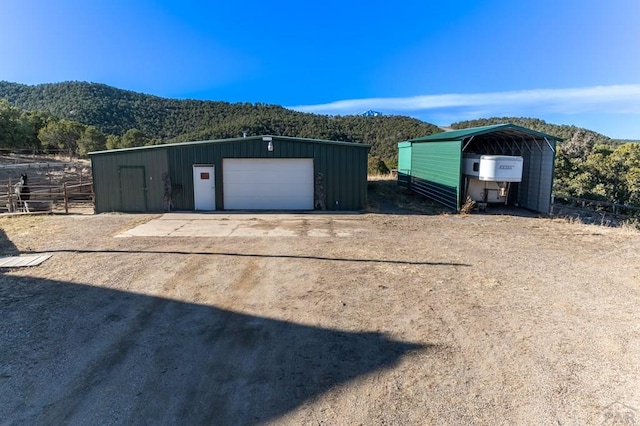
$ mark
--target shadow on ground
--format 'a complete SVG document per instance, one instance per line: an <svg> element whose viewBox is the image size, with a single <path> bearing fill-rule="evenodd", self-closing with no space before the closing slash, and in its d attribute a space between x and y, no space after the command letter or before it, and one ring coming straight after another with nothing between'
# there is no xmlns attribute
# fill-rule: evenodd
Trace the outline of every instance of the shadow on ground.
<svg viewBox="0 0 640 426"><path fill-rule="evenodd" d="M397 181L392 179L384 179L382 180L373 180L368 182L368 201L367 212L377 214L412 215L429 215L458 214L453 210L447 208L405 188L398 186ZM475 215L505 215L523 217L549 217L546 215L542 214L518 207L498 204L492 204L483 211L476 209L470 214Z"/></svg>
<svg viewBox="0 0 640 426"><path fill-rule="evenodd" d="M379 333L362 333L328 329L244 314L212 307L79 284L0 274L0 402L0 419L11 424L253 424L276 419L337 386L374 372L391 368L410 352L430 350L428 346L393 340Z"/></svg>
<svg viewBox="0 0 640 426"><path fill-rule="evenodd" d="M398 186L397 181L393 179L384 179L380 180L372 180L368 181L367 201L367 208L365 212L379 214L412 215L436 215L448 213L452 213L452 211L402 187Z"/></svg>
<svg viewBox="0 0 640 426"><path fill-rule="evenodd" d="M19 251L13 243L7 236L3 229L0 227L0 256L15 256L19 255Z"/></svg>

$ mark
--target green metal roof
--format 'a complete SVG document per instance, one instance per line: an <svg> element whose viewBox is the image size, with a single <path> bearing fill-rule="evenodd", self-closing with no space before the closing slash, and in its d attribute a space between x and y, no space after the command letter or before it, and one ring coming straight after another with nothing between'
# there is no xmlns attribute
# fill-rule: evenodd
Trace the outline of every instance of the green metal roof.
<svg viewBox="0 0 640 426"><path fill-rule="evenodd" d="M171 147L180 147L192 145L197 145L241 142L261 140L266 137L270 137L274 140L296 141L297 142L329 144L358 147L370 149L371 145L362 143L324 140L320 139L300 138L284 136L261 135L259 136L253 136L234 138L211 140L185 142L154 145L98 151L89 152L88 155L107 154L121 152L142 150L151 149L157 149Z"/></svg>
<svg viewBox="0 0 640 426"><path fill-rule="evenodd" d="M562 141L558 137L536 131L509 123L503 124L492 125L447 131L418 138L412 139L409 142L425 142L448 141L460 141L472 137L492 133L498 136L509 138L526 134L537 138L544 139Z"/></svg>

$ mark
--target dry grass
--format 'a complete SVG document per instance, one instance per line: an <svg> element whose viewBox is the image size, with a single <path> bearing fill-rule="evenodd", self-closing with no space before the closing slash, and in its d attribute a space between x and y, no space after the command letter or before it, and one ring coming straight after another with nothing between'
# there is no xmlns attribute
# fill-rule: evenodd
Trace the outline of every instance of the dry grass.
<svg viewBox="0 0 640 426"><path fill-rule="evenodd" d="M391 174L382 175L378 174L368 176L368 202L367 211L374 213L383 213L400 214L404 213L421 214L440 214L448 211L447 210L425 198L411 192L404 188L398 186L396 176Z"/></svg>
<svg viewBox="0 0 640 426"><path fill-rule="evenodd" d="M529 217L486 215L430 215L414 212L399 214L325 215L314 220L351 231L352 237L151 237L115 238L119 233L153 217L148 215L107 214L0 218L1 238L21 252L53 252L53 257L37 267L0 273L0 305L3 315L0 387L0 417L10 424L107 423L117 414L121 423L208 423L289 424L599 424L614 402L637 408L640 394L640 340L638 238L619 229ZM371 192L391 190L399 200L413 198L388 180L372 182ZM419 349L406 351L407 345L419 345ZM270 226L284 226L273 219Z"/></svg>
<svg viewBox="0 0 640 426"><path fill-rule="evenodd" d="M618 228L620 228L625 231L631 233L640 233L640 220L636 219L627 219L629 220L622 221Z"/></svg>
<svg viewBox="0 0 640 426"><path fill-rule="evenodd" d="M393 174L389 173L390 174L369 174L368 177L368 181L372 182L383 181L397 181L397 176Z"/></svg>
<svg viewBox="0 0 640 426"><path fill-rule="evenodd" d="M589 227L596 226L603 228L616 228L621 229L628 233L640 233L640 220L632 218L622 220L613 216L608 216L601 213L599 218L595 217L599 214L596 211L588 215L581 214L561 213L552 213L552 217L556 220L571 224L582 225Z"/></svg>
<svg viewBox="0 0 640 426"><path fill-rule="evenodd" d="M41 226L44 222L44 219L42 215L5 215L0 218L0 228L7 231L16 232L20 233L22 231Z"/></svg>
<svg viewBox="0 0 640 426"><path fill-rule="evenodd" d="M416 213L435 214L452 213L435 203L398 186L397 181L397 175L391 173L387 174L368 174L369 200L368 211L377 213L381 212L398 213L404 210ZM554 219L571 224L590 226L600 226L606 228L619 228L628 233L640 233L640 219L617 220L606 215L602 215L594 220L593 216L597 216L598 212L593 212L590 216L571 214L559 214L553 215ZM473 214L476 203L468 198L461 211L462 214Z"/></svg>

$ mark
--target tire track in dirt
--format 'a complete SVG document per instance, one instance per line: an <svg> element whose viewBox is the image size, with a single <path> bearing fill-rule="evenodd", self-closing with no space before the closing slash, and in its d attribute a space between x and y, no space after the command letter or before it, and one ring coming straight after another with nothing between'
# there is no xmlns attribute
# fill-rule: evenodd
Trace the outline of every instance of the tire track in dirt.
<svg viewBox="0 0 640 426"><path fill-rule="evenodd" d="M532 219L506 219L490 217L359 216L353 223L368 230L353 239L290 237L150 238L110 240L115 230L135 220L104 215L82 221L69 217L38 218L39 234L25 235L26 219L3 221L8 238L18 247L66 249L38 268L5 274L3 307L6 326L2 362L13 377L3 378L0 424L217 423L237 421L246 412L245 423L314 424L397 424L594 423L600 411L613 402L637 406L639 346L637 236L587 228ZM357 362L337 369L331 364L354 354L366 362L372 351L359 352L358 340L345 353L340 350L352 339L324 337L326 330L387 333L396 340L438 344L436 350L408 355L385 371L373 363L366 373L304 396L301 392L318 362L330 375ZM43 291L30 298L35 284L20 275L40 276ZM331 219L308 220L311 228L328 229ZM338 234L347 226L342 219L334 220ZM88 252L73 253L69 248L81 246ZM282 224L300 230L300 223Z"/></svg>
<svg viewBox="0 0 640 426"><path fill-rule="evenodd" d="M234 280L230 287L230 291L232 295L238 296L241 294L245 294L251 291L258 284L259 280L257 273L259 267L255 259L249 259L246 266L243 269L239 277Z"/></svg>

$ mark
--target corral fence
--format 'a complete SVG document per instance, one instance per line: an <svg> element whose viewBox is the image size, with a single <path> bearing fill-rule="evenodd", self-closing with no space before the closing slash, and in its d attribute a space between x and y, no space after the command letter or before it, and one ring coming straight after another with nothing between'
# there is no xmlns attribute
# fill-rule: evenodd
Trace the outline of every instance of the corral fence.
<svg viewBox="0 0 640 426"><path fill-rule="evenodd" d="M25 213L63 211L67 214L71 205L75 206L84 205L93 207L94 201L93 183L91 178L80 176L80 179L65 181L61 183L51 180L51 184L41 181L33 184L29 183L28 186L30 190L29 196L29 200L24 201L19 198L15 188L15 183L10 180L0 184L0 213L16 213L23 212Z"/></svg>
<svg viewBox="0 0 640 426"><path fill-rule="evenodd" d="M587 199L558 194L554 194L551 212L553 216L570 216L578 218L585 222L592 223L598 223L604 225L615 226L627 220L636 220L640 219L640 206L636 206L612 203L596 200Z"/></svg>

